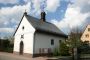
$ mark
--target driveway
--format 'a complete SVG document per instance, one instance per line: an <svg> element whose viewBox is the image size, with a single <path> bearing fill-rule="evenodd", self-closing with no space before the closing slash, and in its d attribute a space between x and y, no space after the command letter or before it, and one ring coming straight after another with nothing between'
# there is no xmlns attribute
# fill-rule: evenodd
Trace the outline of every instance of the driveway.
<svg viewBox="0 0 90 60"><path fill-rule="evenodd" d="M0 52L0 60L47 60L47 58L45 57L41 57L31 58L23 56L12 54L10 53Z"/></svg>

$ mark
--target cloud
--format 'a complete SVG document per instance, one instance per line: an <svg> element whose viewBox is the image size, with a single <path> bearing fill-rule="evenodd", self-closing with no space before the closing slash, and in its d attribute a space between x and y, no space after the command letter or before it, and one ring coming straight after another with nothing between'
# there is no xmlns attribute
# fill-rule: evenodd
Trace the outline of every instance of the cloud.
<svg viewBox="0 0 90 60"><path fill-rule="evenodd" d="M70 29L71 29L75 27L80 26L85 22L85 20L88 16L88 14L84 14L80 13L80 9L76 8L68 8L65 15L65 18L60 21L54 19L53 21L52 19L52 23L53 23L59 27L60 28L64 30L66 30L67 33L69 28Z"/></svg>
<svg viewBox="0 0 90 60"><path fill-rule="evenodd" d="M90 0L77 0L73 3L75 4L69 4L66 11L64 18L61 20L57 20L53 19L52 22L53 23L64 31L64 32L69 33L67 32L71 30L70 29L77 27L77 26L81 28L85 27L87 24L88 23L90 23L89 19L90 21L89 17L90 19L90 8L89 10L90 2L89 4Z"/></svg>
<svg viewBox="0 0 90 60"><path fill-rule="evenodd" d="M90 12L90 7L89 9L90 5L90 0L75 0L74 4L70 5L72 7L79 7L81 11L81 13L85 13Z"/></svg>
<svg viewBox="0 0 90 60"><path fill-rule="evenodd" d="M1 15L6 15L17 14L17 13L20 14L19 12L24 12L26 8L27 12L29 12L30 8L30 3L27 4L22 6L20 5L16 5L12 7L4 7L0 9Z"/></svg>
<svg viewBox="0 0 90 60"><path fill-rule="evenodd" d="M50 12L55 12L60 5L60 0L47 0L47 5L46 10Z"/></svg>
<svg viewBox="0 0 90 60"><path fill-rule="evenodd" d="M30 8L31 10L30 6L30 2L25 5L16 5L12 7L2 7L0 10L0 33L4 33L2 32L6 33L10 32L9 33L15 32L13 31L15 30L17 25L21 19L22 18L22 14L25 12L25 8L29 14L30 12ZM8 29L8 27L9 27L9 28Z"/></svg>
<svg viewBox="0 0 90 60"><path fill-rule="evenodd" d="M19 0L0 0L0 3L7 4L15 4L19 2Z"/></svg>
<svg viewBox="0 0 90 60"><path fill-rule="evenodd" d="M28 2L30 0L24 0L24 2Z"/></svg>
<svg viewBox="0 0 90 60"><path fill-rule="evenodd" d="M1 27L0 33L4 32L5 33L6 31L6 34L9 30L9 33L11 29L9 28L12 28L12 30L15 30L18 24L19 23L23 13L25 12L25 8L27 10L28 14L35 16L38 16L40 14L41 10L41 3L43 3L45 1L46 4L45 11L50 12L55 12L60 5L60 0L23 0L27 3L24 5L15 5L11 7L1 7L0 12L0 29ZM19 0L6 0L8 1L4 0L0 0L0 3L7 4L15 4L19 2Z"/></svg>
<svg viewBox="0 0 90 60"><path fill-rule="evenodd" d="M37 11L40 15L41 8L40 8L43 2L45 5L45 9L44 7L45 11L50 12L55 12L60 5L60 0L23 0L26 2L32 2L32 6L33 4L32 8L34 8L34 9L33 13L37 13Z"/></svg>
<svg viewBox="0 0 90 60"><path fill-rule="evenodd" d="M32 5L32 10L33 8L32 13L33 15L37 15L40 14L41 9L40 8L40 0L33 0L30 2L34 5Z"/></svg>
<svg viewBox="0 0 90 60"><path fill-rule="evenodd" d="M10 33L14 32L14 29L12 28L0 28L0 32L6 33Z"/></svg>
<svg viewBox="0 0 90 60"><path fill-rule="evenodd" d="M47 12L56 12L56 11L60 5L60 2L64 0L23 0L26 2L26 5L16 5L12 7L2 7L0 10L0 27L1 29L3 25L3 28L5 28L9 26L9 27L13 25L13 29L14 29L18 26L17 25L19 22L21 18L23 13L25 10L26 9L28 13L34 16L38 16L40 14L41 10L40 6L43 1L47 2L46 3L45 10ZM52 22L52 23L56 24L59 28L63 28L62 29L67 31L70 27L70 29L77 26L86 25L84 24L89 23L90 17L90 7L89 9L90 4L90 0L66 0L64 1L70 2L68 1L73 2L73 4L69 4L66 11L65 16L62 20L58 21L60 20L53 19ZM11 4L15 4L19 2L19 0L0 0L0 3L6 4L10 3Z"/></svg>

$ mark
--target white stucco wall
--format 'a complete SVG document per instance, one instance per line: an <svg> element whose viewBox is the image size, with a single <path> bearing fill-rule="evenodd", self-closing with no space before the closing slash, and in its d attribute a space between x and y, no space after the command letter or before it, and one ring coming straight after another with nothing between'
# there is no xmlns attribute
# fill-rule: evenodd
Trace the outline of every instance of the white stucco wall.
<svg viewBox="0 0 90 60"><path fill-rule="evenodd" d="M42 48L40 49L45 48L47 54L47 49L50 48L51 48L52 51L57 47L59 46L59 40L65 41L65 38L60 37L46 34L38 33L36 33L35 36L35 49L34 47L35 51L34 49L35 54L38 54L39 53L39 49ZM54 39L54 45L51 45L51 39ZM44 51L44 53L45 53L45 52Z"/></svg>
<svg viewBox="0 0 90 60"><path fill-rule="evenodd" d="M19 50L20 46L19 48L20 44L21 40L22 40L24 44L24 48L23 52L26 53L34 54L33 53L33 42L34 34L35 30L32 26L28 21L25 16L24 16L22 21L16 33L14 39L15 37L14 44L14 51L19 52ZM24 33L24 39L21 39L21 35L23 35ZM24 30L22 30L22 28L24 25Z"/></svg>

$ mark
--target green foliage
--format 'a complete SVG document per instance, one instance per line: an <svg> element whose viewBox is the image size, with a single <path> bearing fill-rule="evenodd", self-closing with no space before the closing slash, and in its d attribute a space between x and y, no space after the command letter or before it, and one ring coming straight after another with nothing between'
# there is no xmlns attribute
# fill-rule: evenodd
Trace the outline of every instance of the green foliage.
<svg viewBox="0 0 90 60"><path fill-rule="evenodd" d="M9 52L13 52L13 44L10 44L10 41L7 39L0 39L0 51Z"/></svg>
<svg viewBox="0 0 90 60"><path fill-rule="evenodd" d="M3 51L11 53L13 52L13 48L12 47L8 47L9 48L5 48L7 49Z"/></svg>
<svg viewBox="0 0 90 60"><path fill-rule="evenodd" d="M5 48L9 46L10 42L9 40L4 40L3 44L3 48L4 46Z"/></svg>
<svg viewBox="0 0 90 60"><path fill-rule="evenodd" d="M79 53L84 54L90 54L90 48L89 43L90 42L86 41L81 43L83 44L78 48L79 52Z"/></svg>
<svg viewBox="0 0 90 60"><path fill-rule="evenodd" d="M77 33L71 32L69 36L69 38L66 43L67 43L67 44L69 47L70 48L80 47L82 42L81 43L80 36L81 38L81 33L75 32Z"/></svg>
<svg viewBox="0 0 90 60"><path fill-rule="evenodd" d="M55 48L53 54L55 56L59 56L60 54L59 53L59 49L57 48Z"/></svg>
<svg viewBox="0 0 90 60"><path fill-rule="evenodd" d="M66 43L62 42L61 42L58 48L55 48L53 54L55 56L66 56L70 55L69 52L69 47L67 47Z"/></svg>
<svg viewBox="0 0 90 60"><path fill-rule="evenodd" d="M69 47L67 47L66 43L62 42L60 43L59 52L61 56L66 56L70 55L69 52Z"/></svg>
<svg viewBox="0 0 90 60"><path fill-rule="evenodd" d="M76 27L71 29L68 37L67 44L69 47L70 48L76 48L80 47L82 42L81 43L81 38L82 32L80 28Z"/></svg>

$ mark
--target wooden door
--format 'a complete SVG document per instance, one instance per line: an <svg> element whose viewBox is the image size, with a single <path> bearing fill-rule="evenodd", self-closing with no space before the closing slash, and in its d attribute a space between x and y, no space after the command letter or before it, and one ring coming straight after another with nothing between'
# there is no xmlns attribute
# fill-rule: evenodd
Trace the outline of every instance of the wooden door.
<svg viewBox="0 0 90 60"><path fill-rule="evenodd" d="M24 45L22 40L20 43L20 50L19 54L22 55L23 55L23 51Z"/></svg>

